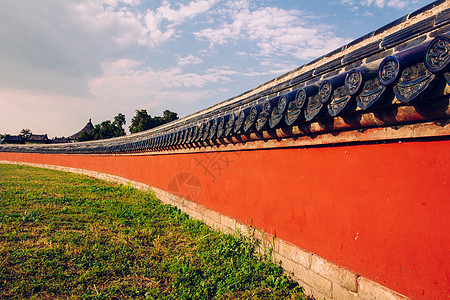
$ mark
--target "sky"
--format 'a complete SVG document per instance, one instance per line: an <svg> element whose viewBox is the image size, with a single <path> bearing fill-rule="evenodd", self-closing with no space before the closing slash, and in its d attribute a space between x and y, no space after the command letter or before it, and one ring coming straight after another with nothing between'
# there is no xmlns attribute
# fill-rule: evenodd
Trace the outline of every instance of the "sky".
<svg viewBox="0 0 450 300"><path fill-rule="evenodd" d="M240 94L306 63L431 2L418 0L182 0L1 0L0 6L0 133L18 134L24 127L36 134L47 133L49 137L69 136L81 129L91 117L94 124L113 119L119 113L126 114L127 129L137 109L146 109L151 116L160 115L167 108L183 117Z"/></svg>

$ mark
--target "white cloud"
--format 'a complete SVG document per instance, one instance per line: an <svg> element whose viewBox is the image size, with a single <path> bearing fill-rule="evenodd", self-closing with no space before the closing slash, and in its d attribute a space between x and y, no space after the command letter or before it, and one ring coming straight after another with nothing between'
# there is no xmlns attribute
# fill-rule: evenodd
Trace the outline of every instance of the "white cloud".
<svg viewBox="0 0 450 300"><path fill-rule="evenodd" d="M341 0L341 4L348 6L349 6L354 10L358 8L360 6L372 6L380 8L386 8L384 7L399 9L404 9L414 3L418 2L414 0L363 0L359 1L353 0Z"/></svg>
<svg viewBox="0 0 450 300"><path fill-rule="evenodd" d="M177 57L179 66L183 66L195 64L199 64L203 63L203 60L191 54L188 54L190 55L184 57L180 56Z"/></svg>
<svg viewBox="0 0 450 300"><path fill-rule="evenodd" d="M118 7L120 3L133 6L139 5L142 2L139 0L95 0L90 2L95 2L99 3L103 5L108 5L114 7Z"/></svg>
<svg viewBox="0 0 450 300"><path fill-rule="evenodd" d="M373 5L382 8L386 7L384 6L391 7L401 9L405 8L409 5L410 1L406 0L366 0L361 2L364 5L371 6Z"/></svg>
<svg viewBox="0 0 450 300"><path fill-rule="evenodd" d="M118 1L108 1L112 6L105 6L103 1L96 1L92 2L84 2L73 4L72 9L77 18L81 20L80 26L84 26L92 34L108 36L121 47L127 47L135 45L147 45L152 48L159 46L161 42L168 40L174 35L174 30L168 30L164 32L159 28L160 20L153 12L149 10L146 15L127 7L118 7ZM133 4L138 3L128 1Z"/></svg>
<svg viewBox="0 0 450 300"><path fill-rule="evenodd" d="M282 74L292 70L298 66L291 63L290 63L274 60L265 60L260 63L260 65L265 67L270 70L274 74Z"/></svg>
<svg viewBox="0 0 450 300"><path fill-rule="evenodd" d="M161 17L169 21L173 22L180 23L186 20L194 17L199 14L204 13L208 11L216 4L217 0L202 0L192 1L185 5L179 5L179 9L172 9L171 4L168 0L164 0L162 5L156 11L161 15Z"/></svg>
<svg viewBox="0 0 450 300"><path fill-rule="evenodd" d="M120 101L127 103L135 103L144 102L150 105L161 105L173 103L193 103L219 93L221 89L232 81L234 76L257 77L257 76L279 74L286 69L286 65L265 63L263 65L270 67L271 72L251 72L241 73L226 66L215 67L207 69L200 73L184 73L181 67L173 67L168 69L156 70L144 65L142 62L129 59L121 59L112 61L106 61L101 64L103 75L96 78L90 79L89 84L90 92L97 98L107 100L114 103ZM211 84L218 86L212 89Z"/></svg>
<svg viewBox="0 0 450 300"><path fill-rule="evenodd" d="M229 43L243 42L247 41L255 43L259 50L257 54L264 57L291 55L292 56L299 59L307 59L314 58L321 55L342 45L347 41L341 38L334 36L330 27L325 25L306 22L310 18L297 10L287 10L274 7L262 7L251 10L249 1L233 1L229 6L227 13L230 19L221 23L219 27L211 28L206 28L195 33L196 37L201 40L209 41L211 46L222 45Z"/></svg>
<svg viewBox="0 0 450 300"><path fill-rule="evenodd" d="M157 8L153 10L149 9L144 13L134 9L141 2L137 0L128 0L124 1L112 0L99 0L95 1L84 1L71 4L71 9L74 15L82 21L79 25L89 29L91 33L100 34L111 37L119 46L126 47L136 45L146 45L151 48L159 47L164 42L174 39L181 30L174 29L187 20L192 18L209 10L216 4L217 0L200 0L192 1L185 5L181 5L176 9L173 8L170 2L166 0Z"/></svg>
<svg viewBox="0 0 450 300"><path fill-rule="evenodd" d="M203 88L210 83L225 84L232 80L228 77L237 73L223 68L213 68L205 70L202 74L194 73L183 73L181 67L174 67L162 70L155 70L149 67L144 66L142 62L129 59L119 59L119 60L103 62L101 65L103 72L102 76L89 80L90 91L94 96L105 99L125 99L132 102L142 99L159 99L169 91L182 95L188 92L192 92L197 91L197 97L190 96L190 100L200 100L206 93L198 92L198 88ZM185 100L185 98L179 96L175 98L179 101Z"/></svg>

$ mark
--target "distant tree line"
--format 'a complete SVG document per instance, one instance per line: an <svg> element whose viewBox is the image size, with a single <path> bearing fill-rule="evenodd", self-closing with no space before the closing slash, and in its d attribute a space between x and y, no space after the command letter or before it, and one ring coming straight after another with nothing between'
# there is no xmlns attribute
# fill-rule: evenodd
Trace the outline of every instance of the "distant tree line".
<svg viewBox="0 0 450 300"><path fill-rule="evenodd" d="M151 129L164 124L178 119L178 114L169 110L164 110L162 117L158 116L152 117L148 114L146 110L136 110L136 115L132 119L129 128L131 134Z"/></svg>
<svg viewBox="0 0 450 300"><path fill-rule="evenodd" d="M125 131L122 126L126 124L125 114L120 113L116 116L115 116L113 121L107 120L95 125L91 132L83 131L76 141L84 141L106 139L125 135ZM144 108L143 110L136 110L136 115L132 119L129 128L131 134L147 130L161 125L178 119L178 114L169 110L164 110L162 118L159 116L151 117Z"/></svg>
<svg viewBox="0 0 450 300"><path fill-rule="evenodd" d="M92 131L84 131L78 136L77 141L84 141L105 139L110 138L117 137L125 135L125 131L123 128L123 126L126 122L124 114L120 113L114 117L114 121L107 120L95 125Z"/></svg>

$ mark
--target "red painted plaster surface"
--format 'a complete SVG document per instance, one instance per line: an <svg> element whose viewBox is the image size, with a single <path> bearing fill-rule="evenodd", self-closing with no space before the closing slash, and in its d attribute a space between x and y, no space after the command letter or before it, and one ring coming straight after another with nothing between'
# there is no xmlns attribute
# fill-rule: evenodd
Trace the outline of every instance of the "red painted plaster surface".
<svg viewBox="0 0 450 300"><path fill-rule="evenodd" d="M0 153L0 160L10 160L73 167L117 175L170 191L243 222L250 223L264 230L405 295L418 299L441 299L449 297L450 273L450 207L449 203L450 187L450 141L430 141L368 145L361 145L296 149L279 149L233 152L222 152L168 155L120 156L82 156L35 154Z"/></svg>

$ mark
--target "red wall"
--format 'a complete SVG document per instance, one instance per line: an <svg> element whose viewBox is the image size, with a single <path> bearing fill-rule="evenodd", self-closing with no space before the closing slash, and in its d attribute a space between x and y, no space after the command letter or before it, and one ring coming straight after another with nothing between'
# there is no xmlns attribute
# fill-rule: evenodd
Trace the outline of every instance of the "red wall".
<svg viewBox="0 0 450 300"><path fill-rule="evenodd" d="M450 141L429 141L384 144L307 148L164 155L124 156L84 156L0 153L0 160L11 160L73 167L113 174L151 185L175 193L246 223L250 222L264 230L405 295L419 299L448 298L450 281L450 211L449 207L450 177Z"/></svg>

